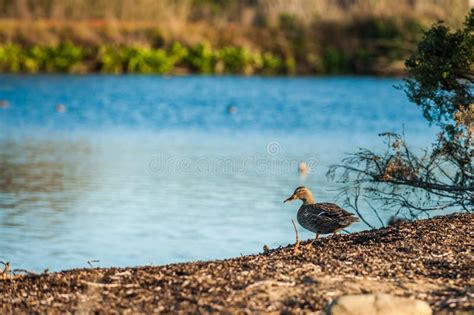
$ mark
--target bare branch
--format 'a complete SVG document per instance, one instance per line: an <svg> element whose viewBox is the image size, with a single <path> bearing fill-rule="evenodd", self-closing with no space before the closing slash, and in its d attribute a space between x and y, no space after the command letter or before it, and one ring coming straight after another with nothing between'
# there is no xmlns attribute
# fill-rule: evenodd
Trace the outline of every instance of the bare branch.
<svg viewBox="0 0 474 315"><path fill-rule="evenodd" d="M382 206L398 213L406 210L411 217L415 218L422 214L429 216L429 211L438 211L457 207L468 212L472 211L474 187L472 175L471 151L466 140L466 145L438 144L432 152L424 150L423 154L419 157L410 150L403 137L390 133L382 134L386 138L387 148L380 155L367 149L361 149L343 159L341 164L333 165L329 167L327 174L329 178L346 184L340 190L338 197L343 199L344 205L354 210L367 226L374 228L364 217L359 208L359 202L363 199L383 227L384 223L379 214L378 209Z"/></svg>

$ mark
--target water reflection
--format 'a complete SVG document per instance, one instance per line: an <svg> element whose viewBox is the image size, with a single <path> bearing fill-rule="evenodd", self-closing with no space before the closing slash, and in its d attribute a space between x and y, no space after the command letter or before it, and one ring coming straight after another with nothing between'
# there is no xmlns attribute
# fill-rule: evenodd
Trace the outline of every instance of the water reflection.
<svg viewBox="0 0 474 315"><path fill-rule="evenodd" d="M87 162L88 147L82 143L71 144L45 141L41 143L29 142L18 143L14 142L4 142L0 144L0 202L0 222L1 232L0 252L8 257L17 253L24 253L27 258L31 252L47 252L49 246L41 246L41 242L53 241L67 234L66 222L76 215L72 210L80 196L77 192L87 190L89 173L81 170L85 165L76 163L76 158ZM58 248L51 251L59 254ZM33 250L31 246L39 246Z"/></svg>

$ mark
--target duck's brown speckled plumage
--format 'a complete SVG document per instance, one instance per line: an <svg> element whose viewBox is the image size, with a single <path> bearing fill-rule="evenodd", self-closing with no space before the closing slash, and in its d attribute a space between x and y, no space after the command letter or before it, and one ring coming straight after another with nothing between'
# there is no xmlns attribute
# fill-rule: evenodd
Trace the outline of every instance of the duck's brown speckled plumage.
<svg viewBox="0 0 474 315"><path fill-rule="evenodd" d="M315 203L313 204L302 205L299 209L297 215L297 219L300 225L306 229L315 233L320 233L324 234L336 232L359 220L354 215L346 211L333 203Z"/></svg>
<svg viewBox="0 0 474 315"><path fill-rule="evenodd" d="M334 233L358 221L358 218L353 214L345 210L333 203L315 203L312 194L308 188L304 187L298 187L290 198L284 201L289 201L297 199L301 199L303 201L303 205L299 209L297 213L297 220L304 228L317 234L317 236L320 234Z"/></svg>

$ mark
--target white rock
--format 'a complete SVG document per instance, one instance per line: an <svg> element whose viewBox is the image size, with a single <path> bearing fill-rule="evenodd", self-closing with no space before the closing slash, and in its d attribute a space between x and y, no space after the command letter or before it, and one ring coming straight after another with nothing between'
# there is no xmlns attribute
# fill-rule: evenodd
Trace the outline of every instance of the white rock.
<svg viewBox="0 0 474 315"><path fill-rule="evenodd" d="M327 310L327 315L431 315L432 311L428 303L420 300L398 297L387 294L363 294L359 295L348 295L340 297L330 304Z"/></svg>

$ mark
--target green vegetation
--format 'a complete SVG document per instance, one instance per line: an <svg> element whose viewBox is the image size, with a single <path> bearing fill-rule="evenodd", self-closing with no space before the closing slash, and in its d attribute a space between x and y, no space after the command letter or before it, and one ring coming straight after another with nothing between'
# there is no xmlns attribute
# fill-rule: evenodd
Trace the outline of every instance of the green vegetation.
<svg viewBox="0 0 474 315"><path fill-rule="evenodd" d="M77 0L73 1L53 0L20 1L0 0L0 72L67 72L144 73L259 74L405 74L403 61L414 52L426 26L439 19L447 20L449 25L459 26L468 7L467 3L454 3L450 0L376 0L337 1L327 0L258 1L218 0Z"/></svg>
<svg viewBox="0 0 474 315"><path fill-rule="evenodd" d="M36 46L25 47L15 44L8 44L0 46L0 71L17 73L58 72L75 73L99 71L99 72L116 74L123 73L165 74L181 72L196 72L202 74L251 74L255 73L273 75L290 73L294 72L294 65L290 62L284 62L283 58L268 52L253 52L245 48L228 46L221 49L214 49L207 43L201 43L191 47L185 47L179 43L174 43L167 48L131 47L108 45L104 45L91 49L68 42L54 46Z"/></svg>
<svg viewBox="0 0 474 315"><path fill-rule="evenodd" d="M379 41L389 41L394 35L390 32L384 35L379 35L372 45L365 45L365 39L360 39L355 45L353 40L350 47L342 44L333 45L331 40L322 38L319 45L306 44L307 39L295 39L291 30L283 35L289 42L282 41L277 47L266 47L266 50L252 50L243 46L229 45L214 47L206 40L195 45L189 46L176 42L157 41L155 32L151 41L156 47L147 43L127 45L110 43L102 44L79 44L70 40L56 45L0 43L0 71L18 73L56 72L77 73L92 72L115 73L149 73L166 74L173 73L230 74L257 74L274 75L299 73L308 74L378 73L373 64L384 58L391 62L399 61L407 52L400 49L406 42L402 40L400 44L390 42L391 47ZM351 36L351 32L342 31L345 34L337 37ZM412 37L417 35L408 34Z"/></svg>
<svg viewBox="0 0 474 315"><path fill-rule="evenodd" d="M64 43L56 46L44 47L35 46L27 48L23 48L14 44L8 44L0 47L0 70L10 72L19 72L34 73L42 71L47 72L72 72L75 65L79 63L84 57L83 49L80 48L71 43Z"/></svg>
<svg viewBox="0 0 474 315"><path fill-rule="evenodd" d="M460 127L466 128L467 124L459 124L452 116L457 112L468 112L474 103L473 87L474 81L474 8L466 19L464 28L452 32L442 23L438 23L425 33L423 40L419 43L417 51L406 62L410 76L406 81L406 91L410 100L421 108L425 117L430 123L434 123L443 128L450 138L461 131Z"/></svg>

